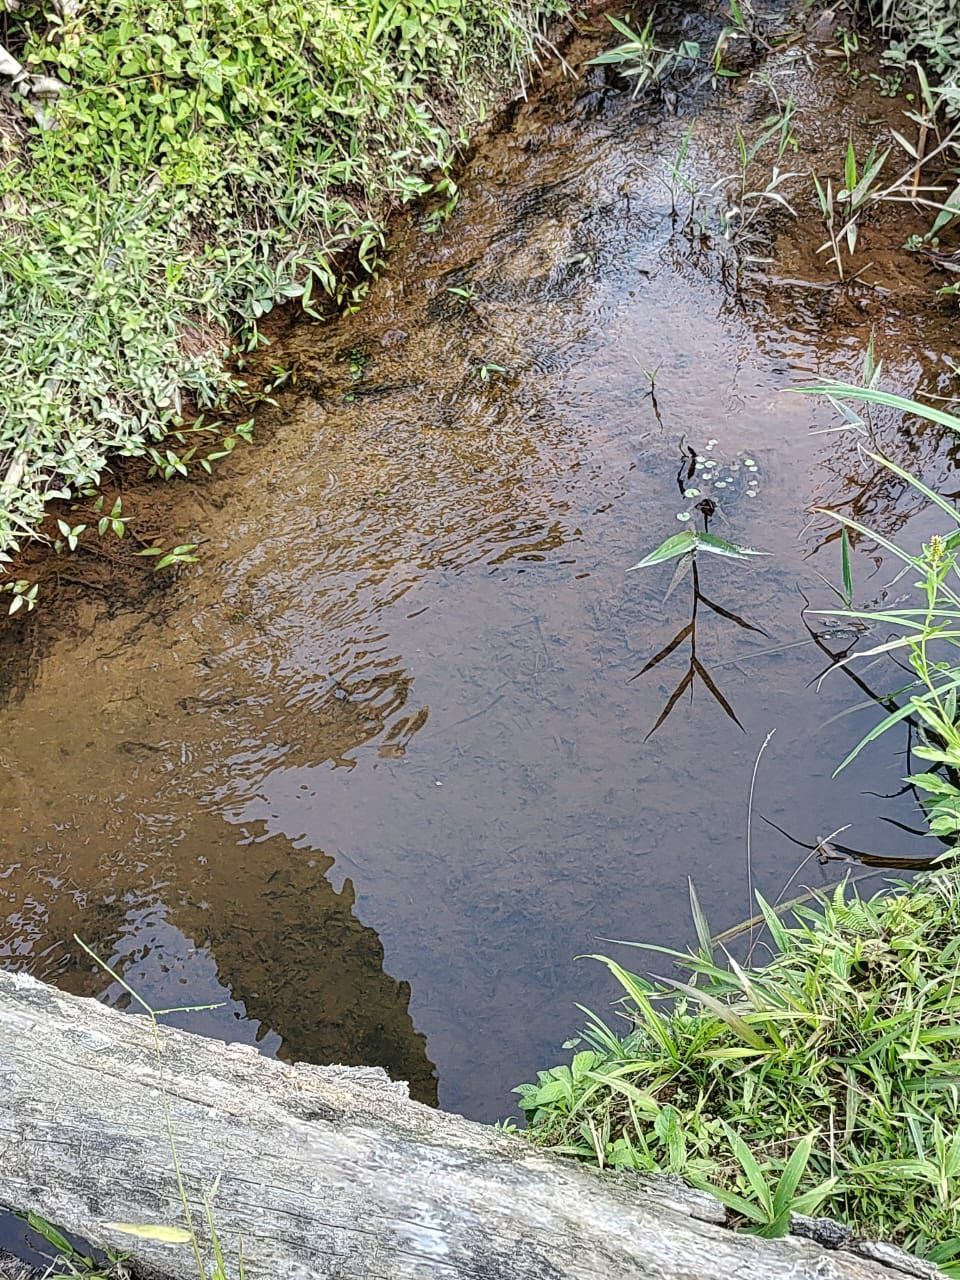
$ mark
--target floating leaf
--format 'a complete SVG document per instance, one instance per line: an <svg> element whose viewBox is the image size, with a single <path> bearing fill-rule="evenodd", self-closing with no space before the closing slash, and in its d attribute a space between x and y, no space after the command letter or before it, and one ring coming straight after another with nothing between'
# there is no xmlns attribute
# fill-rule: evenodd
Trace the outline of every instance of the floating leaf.
<svg viewBox="0 0 960 1280"><path fill-rule="evenodd" d="M754 556L771 554L737 544L710 533L686 530L667 539L657 548L627 570L627 572L660 563L700 549L713 554L740 559Z"/></svg>

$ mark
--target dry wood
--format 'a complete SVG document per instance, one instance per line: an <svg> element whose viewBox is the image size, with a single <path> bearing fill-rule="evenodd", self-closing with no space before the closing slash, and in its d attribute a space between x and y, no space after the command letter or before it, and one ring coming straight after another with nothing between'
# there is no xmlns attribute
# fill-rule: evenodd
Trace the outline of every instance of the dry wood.
<svg viewBox="0 0 960 1280"><path fill-rule="evenodd" d="M718 1202L669 1182L608 1175L538 1151L521 1139L415 1103L379 1070L289 1066L258 1056L255 1051L160 1027L160 1064L149 1018L125 1015L19 975L0 973L0 1202L43 1217L94 1242L127 1249L161 1274L183 1280L197 1275L190 1247L130 1239L107 1224L114 1222L184 1224L169 1148L173 1133L195 1219L201 1227L203 1195L219 1180L213 1212L232 1275L241 1245L246 1280L616 1280L648 1277L669 1280L891 1280L936 1273L895 1250L864 1257L839 1228L831 1250L809 1237L767 1241L726 1229ZM210 1256L205 1227L201 1247Z"/></svg>

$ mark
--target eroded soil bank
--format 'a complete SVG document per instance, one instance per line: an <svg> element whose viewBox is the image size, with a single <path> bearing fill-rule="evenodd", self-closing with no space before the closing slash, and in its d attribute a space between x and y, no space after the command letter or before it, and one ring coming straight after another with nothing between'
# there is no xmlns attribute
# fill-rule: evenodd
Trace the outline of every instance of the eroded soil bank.
<svg viewBox="0 0 960 1280"><path fill-rule="evenodd" d="M672 213L669 174L689 130L685 175L703 189L734 166L734 125L754 131L771 108L760 74L717 97L704 88L679 95L674 115L581 67L576 81L553 69L539 94L472 158L460 207L441 235L411 224L363 310L333 325L300 323L266 357L286 380L258 422L257 443L206 478L136 495L166 540L201 543L201 563L172 577L112 568L108 547L89 591L18 629L0 721L0 957L74 991L126 1000L78 950L76 933L157 1006L221 1002L218 1009L178 1016L181 1024L299 1060L382 1064L423 1099L488 1120L506 1112L510 1087L555 1057L581 1002L601 1009L612 994L604 970L573 958L598 949L598 937L685 941L689 875L718 930L748 914L743 831L750 774L761 742L777 729L763 761L757 809L808 844L851 821L850 844L896 855L930 849L883 819L912 822L910 797L896 798L903 763L886 739L835 782L830 777L862 720L830 721L863 697L841 674L816 684L829 659L811 639L800 612L805 598L829 602L818 575L838 576L836 528L810 508L839 505L891 536L929 534L909 493L874 472L825 406L786 392L816 377L858 378L871 332L891 386L948 393L955 317L916 261L899 253L906 227L863 229L860 281L841 291L823 254L810 183L797 212L770 225L771 262L740 281L718 239ZM796 96L797 171L840 172L848 130L898 108L798 46L763 69L780 96ZM695 652L721 697L700 676L649 736L690 663L689 639L633 680L690 620L689 582L666 597L670 571L624 572L690 515L705 492L715 501L714 531L771 553L746 565L718 560L703 567L702 590L728 613L698 610ZM955 444L934 431L909 431L877 415L876 442L939 488ZM774 897L805 853L762 823L753 838L753 884ZM861 595L878 596L893 576L880 548L860 545L855 565ZM684 498L677 475L691 448L705 460ZM846 869L810 862L802 882L831 883Z"/></svg>

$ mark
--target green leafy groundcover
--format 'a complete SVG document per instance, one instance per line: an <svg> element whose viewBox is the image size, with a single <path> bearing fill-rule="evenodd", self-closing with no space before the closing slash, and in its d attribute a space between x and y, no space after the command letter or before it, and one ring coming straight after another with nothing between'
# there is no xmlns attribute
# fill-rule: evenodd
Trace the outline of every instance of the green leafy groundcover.
<svg viewBox="0 0 960 1280"><path fill-rule="evenodd" d="M960 114L960 7L955 0L860 0L860 6L872 23L890 42L884 59L895 68L907 71L911 60L918 60L936 83L938 97L952 117Z"/></svg>
<svg viewBox="0 0 960 1280"><path fill-rule="evenodd" d="M358 275L344 276L344 249L359 257L360 275L376 269L384 241L384 217L396 204L435 192L445 202L455 194L449 174L456 143L507 83L518 83L543 21L566 7L566 0L81 0L76 18L60 19L49 0L25 0L5 17L4 44L34 73L57 77L68 86L51 112L56 128L22 127L15 94L0 94L0 553L38 526L47 500L93 486L111 454L147 455L164 475L223 450L217 431L181 430L184 399L211 411L232 386L223 364L228 334L254 337L257 320L282 299L322 292L344 303L359 297Z"/></svg>
<svg viewBox="0 0 960 1280"><path fill-rule="evenodd" d="M571 1063L539 1073L538 1082L517 1089L534 1141L606 1165L672 1173L716 1192L745 1224L764 1235L782 1234L792 1212L827 1213L872 1236L897 1241L960 1276L960 875L942 868L867 901L842 888L816 904L794 904L792 925L762 904L763 945L772 951L763 967L740 967L714 944L693 896L699 946L695 954L665 953L685 971L680 979L644 979L605 959L625 993L621 1007L627 1030L616 1032L594 1016Z"/></svg>

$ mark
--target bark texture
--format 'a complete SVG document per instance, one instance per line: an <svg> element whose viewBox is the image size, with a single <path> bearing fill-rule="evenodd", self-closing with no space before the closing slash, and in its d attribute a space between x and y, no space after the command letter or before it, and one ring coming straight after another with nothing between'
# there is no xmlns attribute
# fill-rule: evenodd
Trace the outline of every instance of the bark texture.
<svg viewBox="0 0 960 1280"><path fill-rule="evenodd" d="M159 1062L151 1022L55 990L24 975L0 974L0 1202L43 1217L100 1245L125 1249L162 1276L197 1279L190 1247L131 1238L107 1224L118 1222L184 1225L169 1146L174 1134L186 1187L208 1256L202 1197L218 1183L213 1210L218 1236L233 1275L241 1246L246 1280L640 1280L901 1280L904 1274L931 1276L938 1273L894 1250L865 1256L842 1230L827 1249L808 1219L804 1235L768 1242L726 1229L718 1202L668 1182L602 1174L541 1152L522 1140L408 1100L406 1086L390 1082L381 1070L290 1066L260 1057L254 1050L159 1028Z"/></svg>

